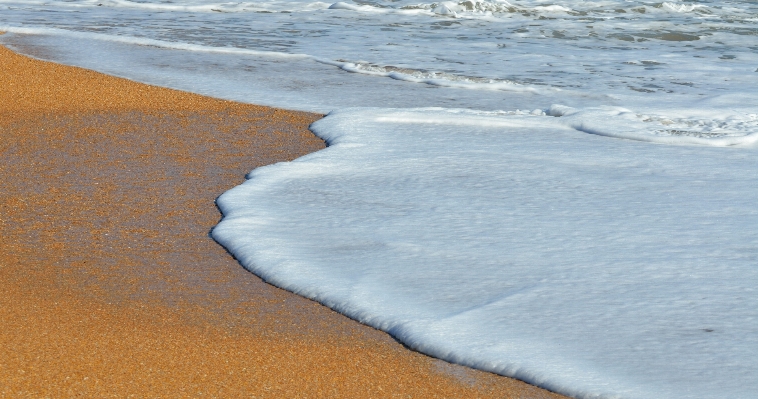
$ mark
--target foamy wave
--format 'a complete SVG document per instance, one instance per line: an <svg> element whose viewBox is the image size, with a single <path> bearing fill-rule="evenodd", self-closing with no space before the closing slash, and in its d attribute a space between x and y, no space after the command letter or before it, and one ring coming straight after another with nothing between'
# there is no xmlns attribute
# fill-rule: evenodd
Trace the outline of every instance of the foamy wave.
<svg viewBox="0 0 758 399"><path fill-rule="evenodd" d="M336 111L310 126L330 147L300 159L254 170L247 182L223 194L216 202L225 217L211 234L248 269L273 284L316 300L363 323L384 330L413 349L449 361L516 378L575 398L686 399L749 398L756 387L729 383L756 370L755 341L751 333L758 328L758 298L752 295L757 217L753 200L758 192L754 171L755 159L747 152L731 157L713 149L634 145L618 140L587 140L561 125L562 118L518 116L483 117L466 110L361 108ZM560 115L609 115L604 112L555 106L550 109Z"/></svg>
<svg viewBox="0 0 758 399"><path fill-rule="evenodd" d="M665 2L661 4L661 8L668 11L680 13L691 12L697 9L702 8L706 8L706 6L697 4L674 3L672 2Z"/></svg>
<svg viewBox="0 0 758 399"><path fill-rule="evenodd" d="M742 115L734 115L717 119L676 118L661 115L641 114L624 108L614 107L591 108L580 110L560 105L552 105L547 112L548 115L565 118L565 122L574 129L587 133L610 137L664 144L695 145L702 145L719 147L736 146L751 146L758 143L758 114Z"/></svg>
<svg viewBox="0 0 758 399"><path fill-rule="evenodd" d="M462 13L497 13L516 12L518 8L506 1L496 2L481 1L473 0L459 2L447 1L437 3L423 4L418 4L417 8L430 10L436 14L445 15L454 15Z"/></svg>
<svg viewBox="0 0 758 399"><path fill-rule="evenodd" d="M339 2L333 4L328 8L367 12L382 13L417 14L452 16L453 17L490 15L497 14L521 12L549 13L562 12L569 12L573 9L559 5L535 6L530 8L521 6L517 6L504 0L498 1L467 0L458 2L448 1L429 3L422 3L414 5L407 5L397 8L374 6L376 5L359 5L351 3Z"/></svg>
<svg viewBox="0 0 758 399"><path fill-rule="evenodd" d="M485 90L539 93L545 91L533 87L522 85L516 82L504 79L493 79L456 75L443 72L419 70L392 66L383 66L366 63L356 63L346 62L339 66L345 71L392 78L398 80L416 83L421 83L438 86Z"/></svg>
<svg viewBox="0 0 758 399"><path fill-rule="evenodd" d="M485 17L517 13L527 16L538 16L544 14L567 14L575 16L591 15L606 16L610 13L614 15L625 14L632 14L659 13L665 12L672 13L689 13L695 11L701 14L711 14L710 9L706 5L685 3L667 2L651 5L637 3L630 5L614 4L613 8L606 4L597 4L593 3L581 4L551 4L545 5L520 2L515 4L504 0L498 1L468 0L464 1L447 1L396 6L377 4L357 4L350 2L337 2L328 7L332 9L339 9L370 13L389 14L421 14L433 16L466 17Z"/></svg>

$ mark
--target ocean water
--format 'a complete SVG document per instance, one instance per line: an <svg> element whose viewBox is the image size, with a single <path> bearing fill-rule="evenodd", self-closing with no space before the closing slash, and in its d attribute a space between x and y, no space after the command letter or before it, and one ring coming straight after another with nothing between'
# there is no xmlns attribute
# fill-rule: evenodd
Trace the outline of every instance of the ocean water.
<svg viewBox="0 0 758 399"><path fill-rule="evenodd" d="M436 357L517 378L576 398L756 398L758 390L758 69L758 3L752 0L667 2L603 0L415 2L404 0L325 2L299 1L224 2L200 0L120 0L0 1L0 43L33 56L150 83L247 102L329 114L311 127L330 147L300 159L254 170L246 183L222 195L217 202L225 217L212 234L250 270L276 285L317 300L360 321L386 331L413 348Z"/></svg>

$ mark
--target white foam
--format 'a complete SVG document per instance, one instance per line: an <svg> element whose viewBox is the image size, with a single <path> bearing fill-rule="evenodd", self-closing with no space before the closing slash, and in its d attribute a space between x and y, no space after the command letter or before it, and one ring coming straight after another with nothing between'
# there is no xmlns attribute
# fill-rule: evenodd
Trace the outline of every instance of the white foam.
<svg viewBox="0 0 758 399"><path fill-rule="evenodd" d="M212 233L244 266L274 284L316 300L369 325L388 331L410 347L443 359L510 376L579 398L751 398L756 388L751 376L758 372L755 356L758 308L756 262L758 258L758 212L753 204L758 192L755 150L728 150L705 147L660 146L588 135L568 127L560 117L430 109L412 110L358 109L332 113L311 128L331 145L327 149L292 162L256 169L244 184L222 195L217 202L225 217Z"/></svg>
<svg viewBox="0 0 758 399"><path fill-rule="evenodd" d="M562 117L562 121L578 131L604 136L663 144L688 145L704 145L717 147L738 146L753 146L758 140L758 118L756 114L738 115L730 115L718 119L714 118L701 119L693 118L671 118L659 115L650 115L640 114L624 108L616 107L604 107L579 110L561 105L554 105L546 112L551 116Z"/></svg>
<svg viewBox="0 0 758 399"><path fill-rule="evenodd" d="M560 91L560 89L540 89L505 80L485 79L453 75L448 73L438 72L419 71L406 68L401 69L394 67L379 66L367 65L359 63L346 62L338 64L340 68L349 72L360 73L375 76L387 77L398 80L416 83L426 84L436 86L451 87L476 90L522 92L526 92L538 94L542 94L550 92Z"/></svg>
<svg viewBox="0 0 758 399"><path fill-rule="evenodd" d="M695 9L707 7L707 6L700 4L691 4L681 3L667 2L663 2L661 5L662 8L669 11L681 13L691 12L695 10Z"/></svg>

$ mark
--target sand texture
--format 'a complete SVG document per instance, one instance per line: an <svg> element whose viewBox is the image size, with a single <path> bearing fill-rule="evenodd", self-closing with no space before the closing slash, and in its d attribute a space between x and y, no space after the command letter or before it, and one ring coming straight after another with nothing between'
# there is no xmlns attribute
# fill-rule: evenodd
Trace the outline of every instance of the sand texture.
<svg viewBox="0 0 758 399"><path fill-rule="evenodd" d="M412 352L385 334L348 319L320 305L271 286L246 271L207 235L220 218L213 199L243 181L244 175L254 167L292 159L325 146L306 129L319 115L234 103L141 84L77 68L33 60L0 47L0 337L0 398L135 397L301 398L456 397L539 398L559 397L517 381L452 365Z"/></svg>

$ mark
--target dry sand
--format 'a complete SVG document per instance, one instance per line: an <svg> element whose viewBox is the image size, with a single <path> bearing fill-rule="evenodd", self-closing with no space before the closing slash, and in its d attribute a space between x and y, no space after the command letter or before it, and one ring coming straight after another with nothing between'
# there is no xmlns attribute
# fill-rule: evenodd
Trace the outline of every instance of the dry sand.
<svg viewBox="0 0 758 399"><path fill-rule="evenodd" d="M244 174L254 167L295 158L325 146L306 129L319 115L234 103L131 82L86 70L33 60L0 47L0 318L0 397L18 398L115 397L247 397L298 398L449 397L550 398L558 396L514 380L451 365L410 351L382 332L363 326L311 301L273 287L245 270L207 235L220 218L213 199L242 181Z"/></svg>

